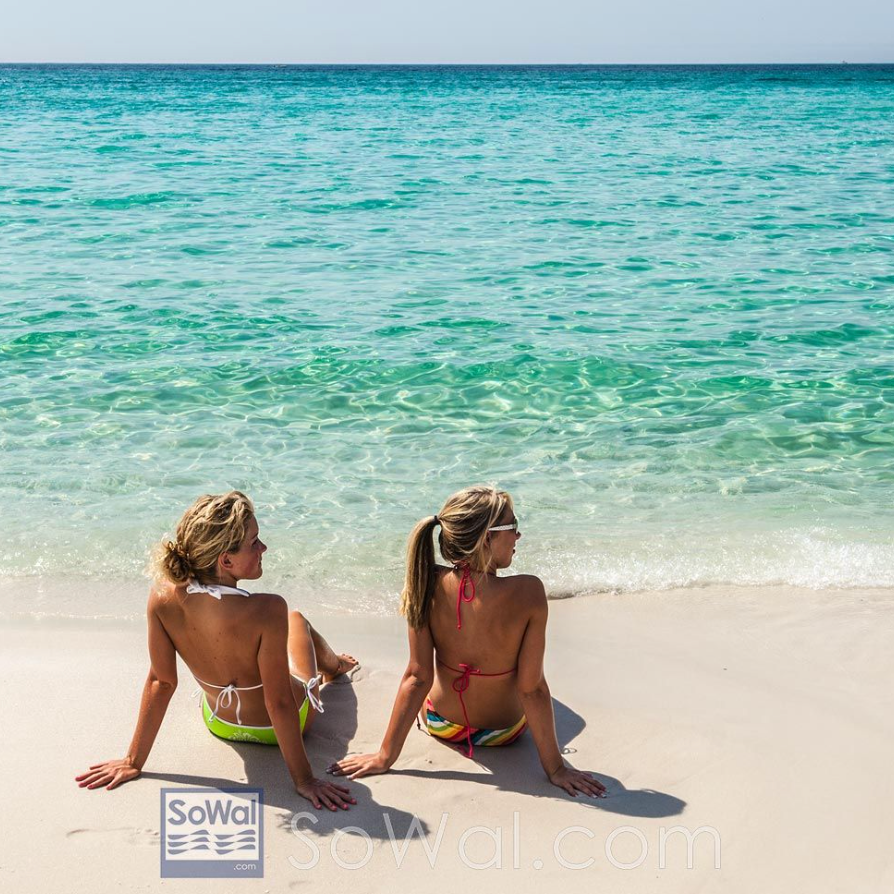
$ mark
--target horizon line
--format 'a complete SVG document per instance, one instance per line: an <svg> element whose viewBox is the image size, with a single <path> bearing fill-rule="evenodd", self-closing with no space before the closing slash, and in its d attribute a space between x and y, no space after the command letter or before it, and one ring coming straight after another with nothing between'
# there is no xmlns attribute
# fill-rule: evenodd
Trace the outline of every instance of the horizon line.
<svg viewBox="0 0 894 894"><path fill-rule="evenodd" d="M405 68L466 67L522 68L539 67L763 67L776 66L797 67L822 66L894 66L894 61L876 61L822 60L794 62L777 61L773 62L233 62L229 61L197 62L173 61L169 62L127 61L61 61L47 60L25 61L0 61L0 67L48 65L63 66L107 66L111 67L136 66L156 67L169 66L198 67L260 67L281 68L300 67Z"/></svg>

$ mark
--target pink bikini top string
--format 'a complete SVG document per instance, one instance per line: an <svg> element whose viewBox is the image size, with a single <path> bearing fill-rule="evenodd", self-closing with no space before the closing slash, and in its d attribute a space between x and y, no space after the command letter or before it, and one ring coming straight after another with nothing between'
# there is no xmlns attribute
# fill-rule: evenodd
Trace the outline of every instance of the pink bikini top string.
<svg viewBox="0 0 894 894"><path fill-rule="evenodd" d="M468 748L467 757L472 758L473 754L473 745L471 737L471 727L463 696L469 685L471 676L499 677L514 672L516 667L503 672L486 674L479 669L465 663L460 663L458 668L454 668L440 659L436 659L443 666L459 675L452 681L452 688L457 692L463 713L465 724ZM457 598L457 629L461 629L461 606L463 602L470 603L475 597L475 587L470 566L464 563ZM471 593L467 593L467 587L471 589Z"/></svg>
<svg viewBox="0 0 894 894"><path fill-rule="evenodd" d="M468 748L467 753L467 757L471 759L473 755L473 745L471 737L471 727L468 715L464 701L463 694L468 687L470 682L470 677L472 674L481 675L480 669L475 669L466 664L460 663L460 675L453 680L452 688L457 692L463 713L466 730L466 735Z"/></svg>
<svg viewBox="0 0 894 894"><path fill-rule="evenodd" d="M462 574L458 590L456 607L457 621L457 629L461 629L462 625L461 620L461 606L462 602L469 603L474 599L476 591L474 581L472 578L471 567L467 564L462 565ZM467 594L467 588L470 588L471 592Z"/></svg>
<svg viewBox="0 0 894 894"><path fill-rule="evenodd" d="M470 683L471 676L496 677L505 675L514 672L515 668L503 672L487 674L464 663L460 663L459 667L455 668L445 663L441 659L437 659L442 666L458 674L452 683L452 688L457 692L463 713L465 725L465 729L468 748L466 756L472 759L473 753L473 745L471 737L471 726L463 696Z"/></svg>

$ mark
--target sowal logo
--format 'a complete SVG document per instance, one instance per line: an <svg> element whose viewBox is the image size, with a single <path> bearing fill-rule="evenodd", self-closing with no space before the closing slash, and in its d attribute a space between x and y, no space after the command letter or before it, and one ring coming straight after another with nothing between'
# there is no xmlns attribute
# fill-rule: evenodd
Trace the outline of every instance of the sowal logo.
<svg viewBox="0 0 894 894"><path fill-rule="evenodd" d="M193 788L162 788L161 793L161 877L255 877L263 877L263 790L258 788L220 789Z"/></svg>

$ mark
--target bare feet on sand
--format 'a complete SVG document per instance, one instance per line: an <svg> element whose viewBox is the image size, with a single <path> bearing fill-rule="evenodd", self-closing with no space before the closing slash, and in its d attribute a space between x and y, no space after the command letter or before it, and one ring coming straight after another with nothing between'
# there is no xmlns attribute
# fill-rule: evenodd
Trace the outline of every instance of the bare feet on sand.
<svg viewBox="0 0 894 894"><path fill-rule="evenodd" d="M323 682L330 682L337 677L343 674L350 674L350 672L359 666L358 661L352 656L345 654L341 654L337 656L338 662L335 670L322 669Z"/></svg>

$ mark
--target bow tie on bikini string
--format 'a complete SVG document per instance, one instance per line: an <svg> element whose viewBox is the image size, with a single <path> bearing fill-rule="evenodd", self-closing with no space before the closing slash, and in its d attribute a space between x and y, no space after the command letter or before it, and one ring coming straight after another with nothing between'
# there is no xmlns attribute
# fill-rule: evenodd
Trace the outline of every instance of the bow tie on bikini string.
<svg viewBox="0 0 894 894"><path fill-rule="evenodd" d="M202 680L194 675L195 681L207 687L219 690L213 710L209 719L214 720L217 716L221 708L229 708L235 702L236 723L241 726L241 704L240 691L247 691L263 688L263 683L254 686L244 687L238 687L231 683L226 686L219 686ZM311 705L319 714L325 713L319 691L322 680L322 674L318 674L305 681L301 680L305 688L305 694ZM190 698L197 698L203 691L200 684L191 694Z"/></svg>

